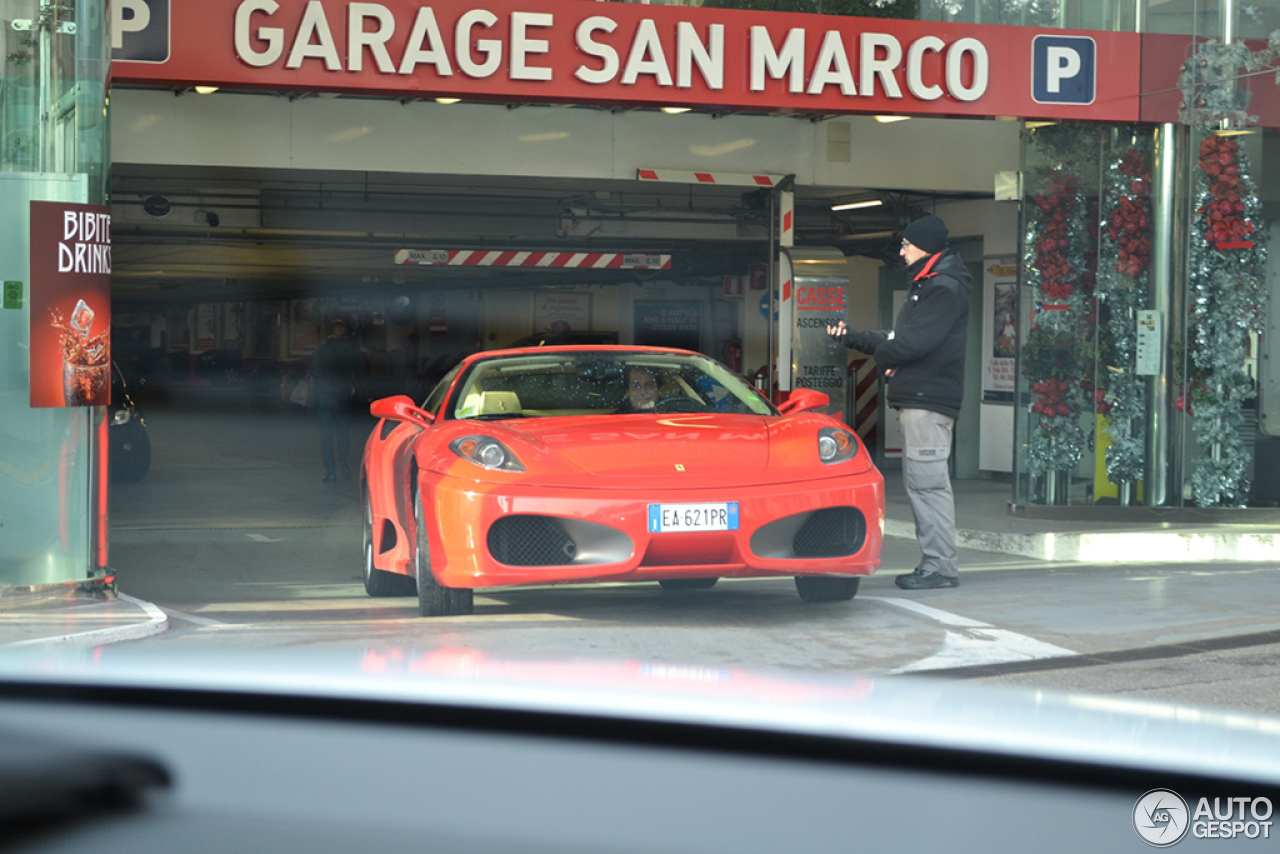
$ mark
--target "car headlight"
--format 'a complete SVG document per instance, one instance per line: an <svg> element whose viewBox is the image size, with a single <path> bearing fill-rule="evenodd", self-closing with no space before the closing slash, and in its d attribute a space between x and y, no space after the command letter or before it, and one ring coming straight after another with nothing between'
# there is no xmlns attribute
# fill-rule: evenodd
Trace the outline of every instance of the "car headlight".
<svg viewBox="0 0 1280 854"><path fill-rule="evenodd" d="M521 472L526 470L516 456L497 439L482 435L462 437L451 442L449 446L454 453L466 460L487 469L496 470Z"/></svg>
<svg viewBox="0 0 1280 854"><path fill-rule="evenodd" d="M116 411L112 418L112 425L122 425L127 423L131 420L133 413L131 409L127 408L123 408Z"/></svg>
<svg viewBox="0 0 1280 854"><path fill-rule="evenodd" d="M849 431L840 428L824 427L819 430L818 447L819 456L822 463L831 464L847 461L856 455L858 448L857 441Z"/></svg>

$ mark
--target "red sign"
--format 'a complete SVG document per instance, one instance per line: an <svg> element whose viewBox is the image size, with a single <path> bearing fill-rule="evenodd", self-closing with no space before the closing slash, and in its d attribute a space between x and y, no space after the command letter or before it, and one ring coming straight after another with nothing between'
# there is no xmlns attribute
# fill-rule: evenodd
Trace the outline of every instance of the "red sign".
<svg viewBox="0 0 1280 854"><path fill-rule="evenodd" d="M51 407L105 405L110 404L111 379L110 330L111 220L110 207L34 201L30 205L31 328L30 333L30 406Z"/></svg>
<svg viewBox="0 0 1280 854"><path fill-rule="evenodd" d="M797 310L804 311L844 311L846 306L845 288L837 286L819 287L799 286L797 290Z"/></svg>
<svg viewBox="0 0 1280 854"><path fill-rule="evenodd" d="M1096 46L1095 91L1089 104L1039 103L1032 95L1033 40L1040 35L1084 35L1081 31L616 3L567 3L548 0L468 0L424 5L414 0L385 0L375 3L334 0L205 0L171 4L171 48L167 62L114 61L111 76L118 83L439 96L508 101L669 105L833 113L897 113L1134 121L1138 118L1140 35L1128 33L1088 32Z"/></svg>
<svg viewBox="0 0 1280 854"><path fill-rule="evenodd" d="M431 319L428 329L429 333L432 337L437 339L445 337L448 332L448 325L445 317L436 317Z"/></svg>

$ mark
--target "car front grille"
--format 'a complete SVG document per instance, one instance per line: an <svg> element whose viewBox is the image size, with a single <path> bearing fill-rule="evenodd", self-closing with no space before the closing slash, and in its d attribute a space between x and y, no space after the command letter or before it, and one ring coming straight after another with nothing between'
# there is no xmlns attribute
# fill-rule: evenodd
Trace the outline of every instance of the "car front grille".
<svg viewBox="0 0 1280 854"><path fill-rule="evenodd" d="M558 519L536 515L512 515L498 519L488 530L488 548L494 559L503 564L514 566L543 566L572 564L578 554L577 546Z"/></svg>
<svg viewBox="0 0 1280 854"><path fill-rule="evenodd" d="M849 556L855 554L862 546L865 539L866 528L864 515L854 507L832 507L815 511L804 523L794 537L793 550L796 558L821 558Z"/></svg>

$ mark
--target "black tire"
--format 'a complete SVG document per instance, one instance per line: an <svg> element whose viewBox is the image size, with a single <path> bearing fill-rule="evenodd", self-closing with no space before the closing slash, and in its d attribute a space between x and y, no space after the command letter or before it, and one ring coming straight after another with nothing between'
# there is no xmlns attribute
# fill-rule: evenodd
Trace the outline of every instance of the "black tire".
<svg viewBox="0 0 1280 854"><path fill-rule="evenodd" d="M796 587L801 599L807 602L825 602L850 600L856 595L860 581L860 577L825 577L799 576L794 579Z"/></svg>
<svg viewBox="0 0 1280 854"><path fill-rule="evenodd" d="M417 573L417 586L420 616L427 617L467 615L472 614L474 609L473 590L468 588L448 588L439 584L432 573L429 542L426 529L424 506L420 495L415 495L414 501L415 523L415 539L414 556Z"/></svg>
<svg viewBox="0 0 1280 854"><path fill-rule="evenodd" d="M148 434L140 422L133 422L111 429L112 437L109 461L111 480L118 483L137 483L142 481L148 472L151 459L151 447Z"/></svg>
<svg viewBox="0 0 1280 854"><path fill-rule="evenodd" d="M391 573L375 568L373 560L373 547L372 512L369 498L366 493L363 498L362 553L363 562L362 577L367 594L372 597L411 596L415 591L415 581L407 576Z"/></svg>
<svg viewBox="0 0 1280 854"><path fill-rule="evenodd" d="M714 577L712 578L695 578L665 579L658 582L663 589L669 591L676 591L699 590L709 589L715 586L719 579Z"/></svg>

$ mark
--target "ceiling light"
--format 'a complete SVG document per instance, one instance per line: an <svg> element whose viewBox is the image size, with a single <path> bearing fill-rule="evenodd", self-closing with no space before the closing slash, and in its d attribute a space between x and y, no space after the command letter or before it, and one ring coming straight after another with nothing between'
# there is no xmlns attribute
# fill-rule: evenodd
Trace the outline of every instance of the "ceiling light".
<svg viewBox="0 0 1280 854"><path fill-rule="evenodd" d="M1256 128L1221 128L1213 131L1213 134L1219 136L1227 136L1250 135L1256 133Z"/></svg>
<svg viewBox="0 0 1280 854"><path fill-rule="evenodd" d="M884 123L890 123L908 120L912 117L909 116L895 115L875 115L874 117L877 122Z"/></svg>
<svg viewBox="0 0 1280 854"><path fill-rule="evenodd" d="M1052 121L1026 121L1023 126L1027 129L1033 129L1055 125L1058 122Z"/></svg>
<svg viewBox="0 0 1280 854"><path fill-rule="evenodd" d="M194 87L195 93L202 95L207 95L218 91L219 87L215 86L199 85Z"/></svg>
<svg viewBox="0 0 1280 854"><path fill-rule="evenodd" d="M661 108L661 111L668 114L678 114L687 112L692 109L689 107L666 106Z"/></svg>
<svg viewBox="0 0 1280 854"><path fill-rule="evenodd" d="M881 206L884 202L880 199L871 199L867 200L838 204L830 206L832 211L841 211Z"/></svg>
<svg viewBox="0 0 1280 854"><path fill-rule="evenodd" d="M448 105L455 104L461 101L461 98L451 97L438 97L434 100L439 104Z"/></svg>

